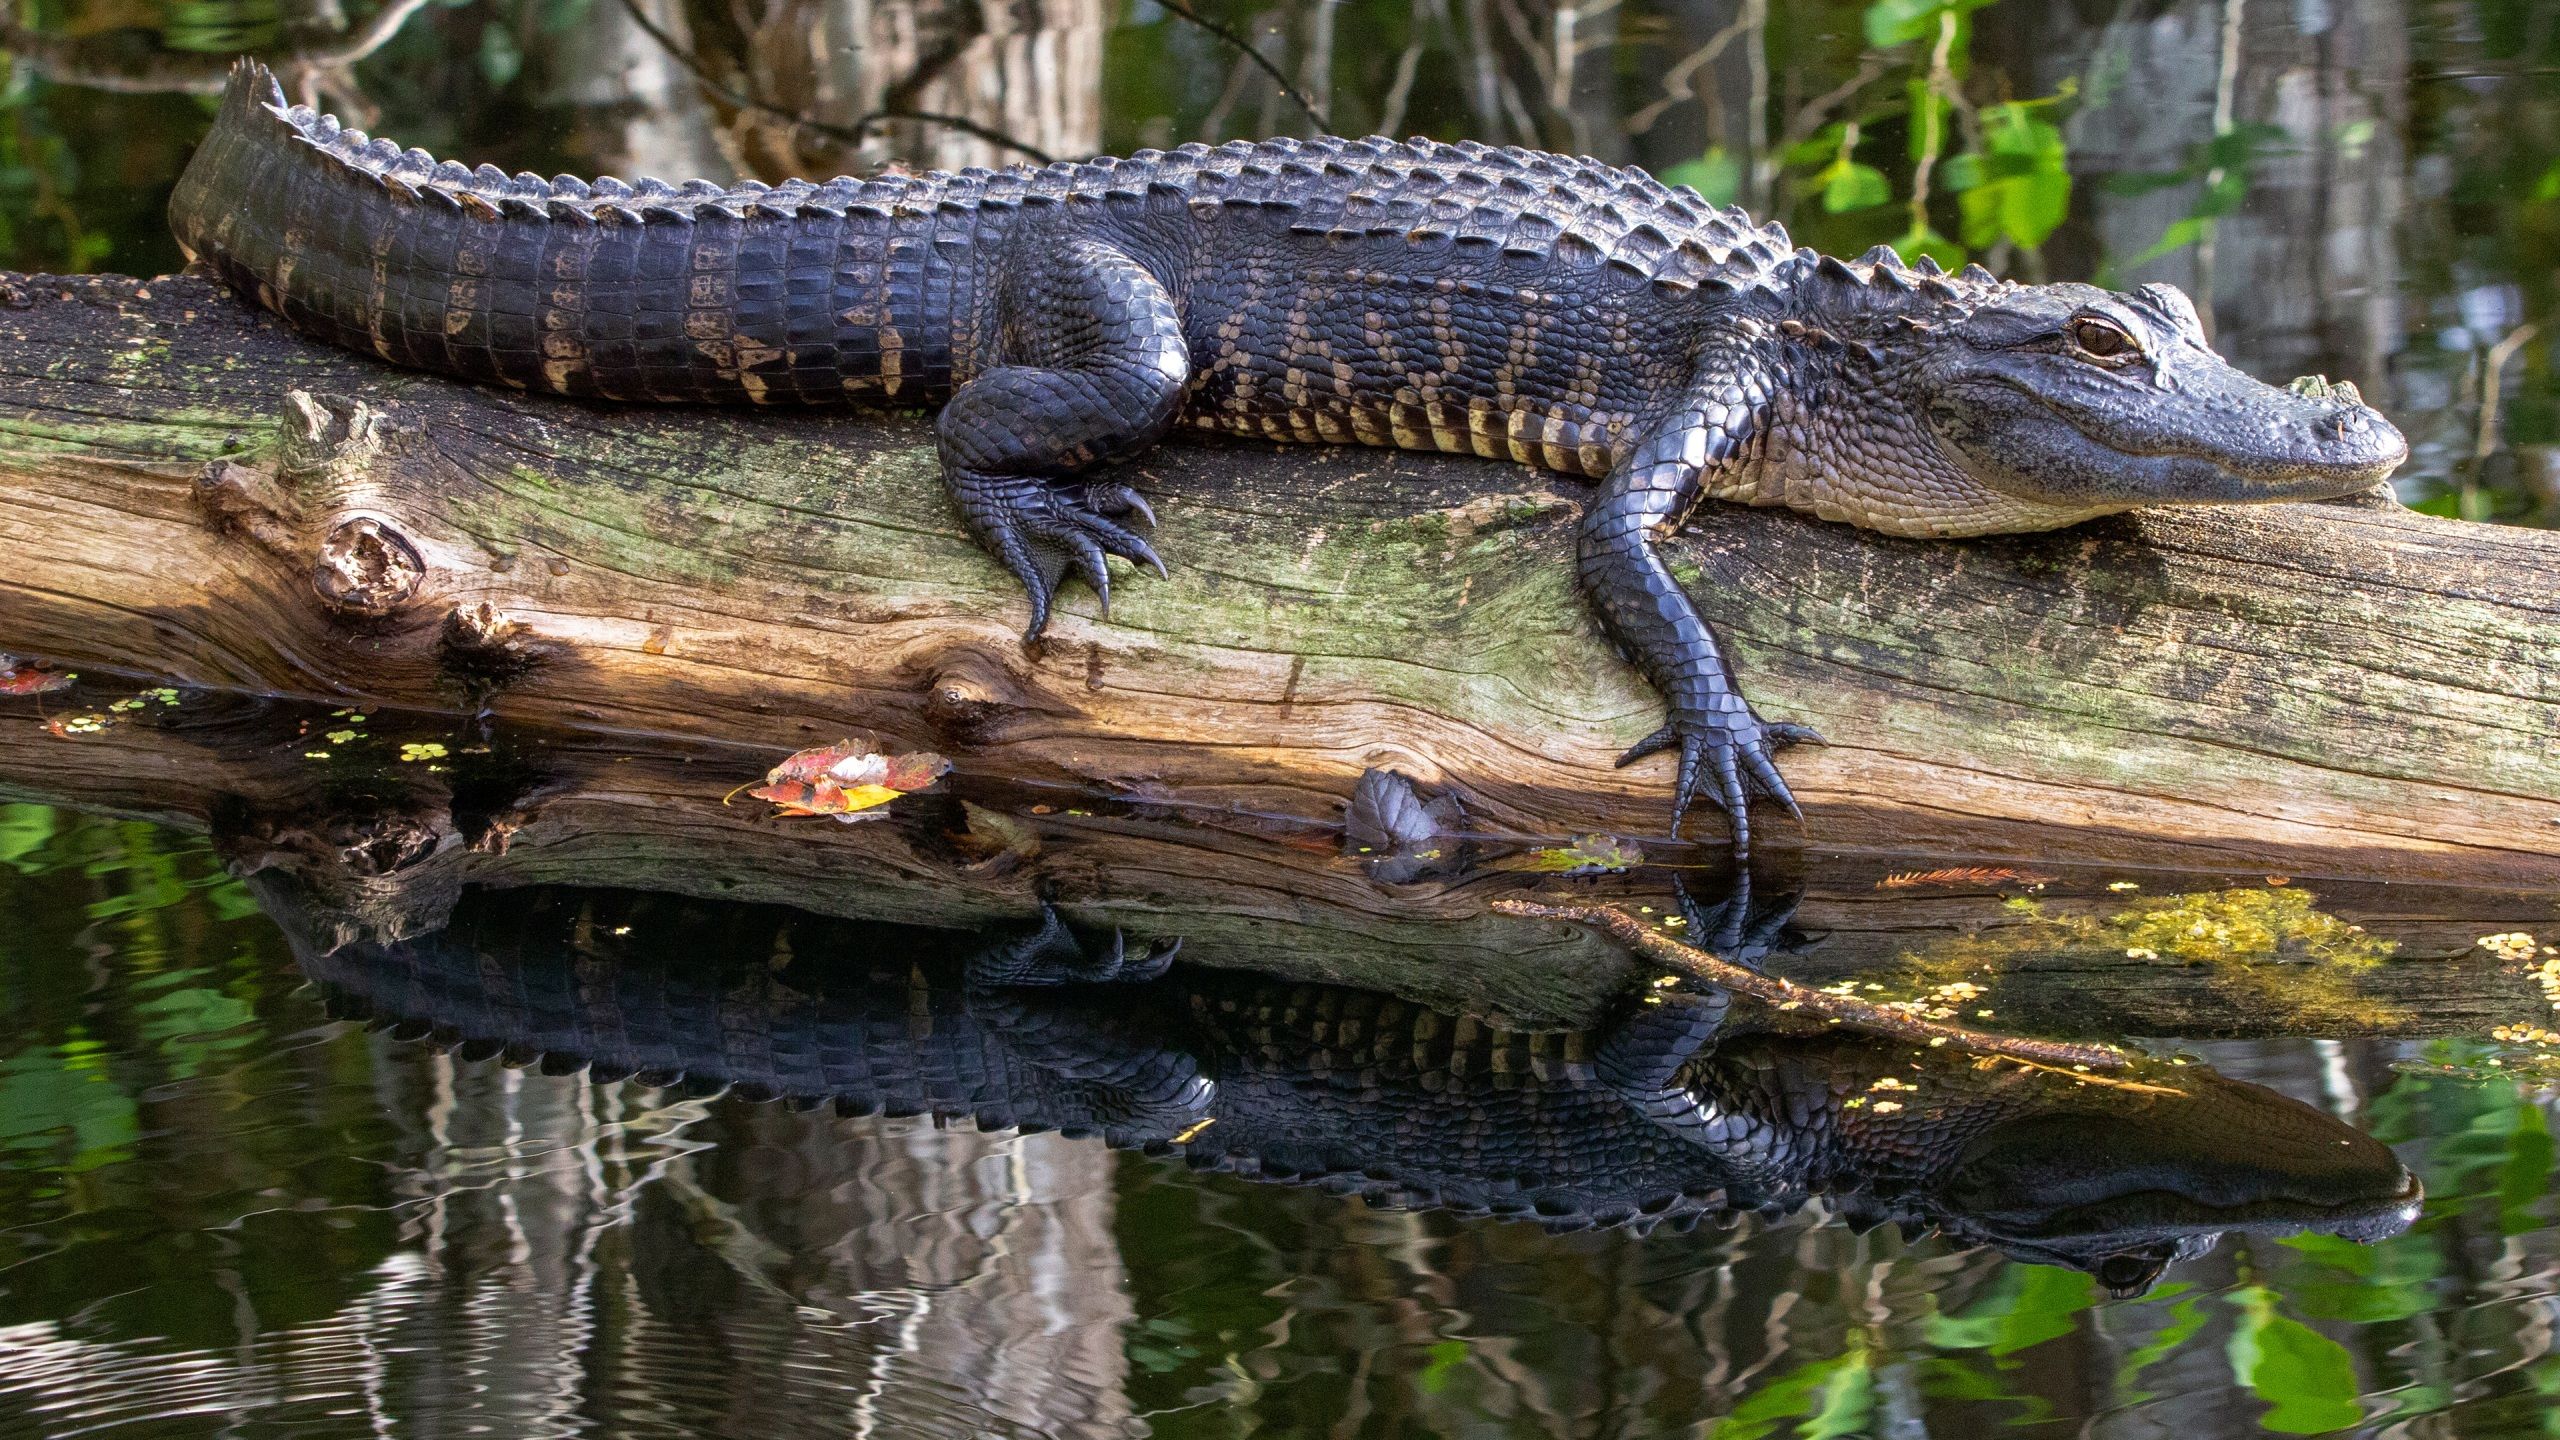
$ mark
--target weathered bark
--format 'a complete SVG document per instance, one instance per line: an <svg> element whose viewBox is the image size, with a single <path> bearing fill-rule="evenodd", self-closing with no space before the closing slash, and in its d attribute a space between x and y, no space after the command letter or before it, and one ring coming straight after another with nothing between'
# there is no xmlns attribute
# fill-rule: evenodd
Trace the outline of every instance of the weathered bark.
<svg viewBox="0 0 2560 1440"><path fill-rule="evenodd" d="M798 747L857 728L955 755L964 772L1184 808L1329 820L1361 769L1388 765L1461 792L1478 825L1526 833L1660 835L1668 812L1666 761L1614 771L1611 758L1658 721L1659 702L1598 638L1570 584L1575 487L1488 461L1302 448L1168 445L1134 467L1162 511L1171 582L1125 576L1111 622L1077 589L1041 648L1024 651L1018 590L961 532L938 489L928 431L915 418L604 408L458 386L304 343L202 281L16 280L0 320L0 635L9 649L229 686ZM1818 725L1833 743L1785 759L1815 841L1832 846L2530 886L2560 877L2560 537L2337 505L2134 515L2051 535L1965 543L1901 542L1777 513L1712 510L1675 549L1764 714Z"/></svg>

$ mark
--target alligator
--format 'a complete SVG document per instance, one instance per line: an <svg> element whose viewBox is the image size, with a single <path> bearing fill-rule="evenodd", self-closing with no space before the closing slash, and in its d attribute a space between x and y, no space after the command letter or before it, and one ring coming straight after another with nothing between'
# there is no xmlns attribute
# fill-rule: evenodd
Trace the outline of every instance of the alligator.
<svg viewBox="0 0 2560 1440"><path fill-rule="evenodd" d="M1903 537L2048 530L2139 506L2339 498L2372 489L2406 457L2404 438L2347 385L2267 386L2222 361L2178 289L2018 284L1877 248L1850 262L1793 246L1785 231L1634 170L1518 148L1382 138L1242 141L1035 167L732 185L539 177L439 160L286 101L265 68L243 61L171 201L172 229L188 256L311 335L396 363L524 389L616 401L933 406L943 479L969 529L1029 592L1031 644L1070 572L1092 586L1107 616L1112 555L1163 573L1144 497L1094 469L1187 426L1279 441L1358 443L1503 458L1599 482L1578 523L1577 578L1604 631L1668 702L1668 721L1617 761L1674 753L1674 832L1704 787L1746 852L1755 792L1802 820L1773 752L1822 737L1805 725L1762 719L1739 693L1697 604L1676 580L1659 544L1705 498L1793 509Z"/></svg>
<svg viewBox="0 0 2560 1440"><path fill-rule="evenodd" d="M1650 987L1595 1030L1522 1032L1369 992L1172 963L1171 951L1073 931L1051 912L1033 932L1006 940L634 892L563 888L468 892L448 928L423 938L295 948L332 1012L485 1060L856 1115L930 1115L993 1130L1055 1130L1262 1181L1307 1183L1383 1205L1519 1218L1552 1229L1690 1227L1795 1212L1814 1200L1859 1229L1885 1223L2088 1273L2117 1295L2137 1294L2230 1231L2385 1238L2412 1223L2421 1187L2388 1149L2317 1110L2264 1088L2163 1059L2103 1077L1811 1025L1721 994Z"/></svg>

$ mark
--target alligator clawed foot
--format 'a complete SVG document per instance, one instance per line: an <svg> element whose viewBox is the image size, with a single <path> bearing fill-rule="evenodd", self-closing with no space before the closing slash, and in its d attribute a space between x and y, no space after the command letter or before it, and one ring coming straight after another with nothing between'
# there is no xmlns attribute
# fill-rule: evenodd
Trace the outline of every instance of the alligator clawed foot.
<svg viewBox="0 0 2560 1440"><path fill-rule="evenodd" d="M1155 516L1142 497L1125 485L1104 482L1064 483L1031 477L995 476L963 471L956 474L954 487L965 519L993 555L1023 584L1031 603L1031 619L1024 636L1025 644L1038 640L1048 621L1056 586L1049 569L1040 562L1042 547L1058 553L1096 592L1103 617L1108 618L1111 592L1106 557L1115 555L1151 569L1162 579L1169 572L1148 541L1113 517L1131 517L1152 526Z"/></svg>
<svg viewBox="0 0 2560 1440"><path fill-rule="evenodd" d="M1729 893L1713 905L1700 903L1686 878L1673 874L1674 902L1685 924L1687 943L1734 964L1758 971L1764 958L1783 943L1787 926L1792 922L1804 894L1800 881L1766 903L1755 906L1753 877L1747 865L1736 870Z"/></svg>
<svg viewBox="0 0 2560 1440"><path fill-rule="evenodd" d="M1736 857L1747 857L1750 846L1749 798L1755 790L1776 801L1792 817L1802 824L1803 812L1769 756L1772 749L1799 743L1826 743L1812 727L1782 722L1764 723L1743 707L1728 711L1679 711L1669 722L1621 755L1616 762L1619 769L1654 754L1677 748L1678 764L1672 824L1675 835L1701 791L1729 814Z"/></svg>
<svg viewBox="0 0 2560 1440"><path fill-rule="evenodd" d="M1114 926L1106 937L1081 935L1068 925L1053 904L1042 901L1039 926L1029 935L989 946L971 959L970 972L974 984L989 987L1017 986L1036 987L1096 984L1142 984L1162 977L1182 948L1181 938L1154 941L1133 955L1124 931Z"/></svg>

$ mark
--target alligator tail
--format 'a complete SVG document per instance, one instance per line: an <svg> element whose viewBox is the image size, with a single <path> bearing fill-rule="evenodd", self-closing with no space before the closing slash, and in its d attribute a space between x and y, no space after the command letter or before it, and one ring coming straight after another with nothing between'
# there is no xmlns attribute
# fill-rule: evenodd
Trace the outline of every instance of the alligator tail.
<svg viewBox="0 0 2560 1440"><path fill-rule="evenodd" d="M949 177L842 179L824 185L593 180L476 170L343 127L335 118L289 104L265 66L245 60L234 68L212 129L183 175L171 201L171 228L188 255L307 334L402 365L508 386L619 400L758 402L924 401L950 378L951 265L931 266L936 248L979 239L975 211L945 203Z"/></svg>

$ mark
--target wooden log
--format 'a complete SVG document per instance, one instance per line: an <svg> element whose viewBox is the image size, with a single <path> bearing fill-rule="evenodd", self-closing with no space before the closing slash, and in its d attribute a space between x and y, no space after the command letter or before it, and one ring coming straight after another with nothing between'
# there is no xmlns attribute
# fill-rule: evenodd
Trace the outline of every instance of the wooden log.
<svg viewBox="0 0 2560 1440"><path fill-rule="evenodd" d="M1611 758L1658 722L1661 703L1601 640L1571 586L1571 526L1585 491L1528 469L1469 459L1263 445L1167 445L1132 467L1161 510L1172 581L1125 575L1109 622L1079 587L1036 651L1017 642L1025 608L1014 586L964 535L939 490L921 417L641 409L579 404L449 383L306 343L204 281L17 278L0 295L0 646L225 686L796 748L858 728L954 755L965 772L1213 813L1329 819L1363 768L1388 765L1459 793L1478 825L1530 834L1663 834L1668 761L1613 770ZM1709 507L1673 551L1765 715L1815 724L1833 744L1784 758L1820 846L2500 885L2560 882L2560 536L2333 505L2143 512L2048 535L1965 542L1903 542L1784 514ZM1775 818L1761 832L1779 846L1799 833Z"/></svg>
<svg viewBox="0 0 2560 1440"><path fill-rule="evenodd" d="M203 835L310 949L436 930L466 887L549 885L630 888L799 908L825 915L1004 935L1028 933L1044 899L1096 933L1120 926L1138 943L1180 937L1185 960L1376 989L1517 1026L1585 1024L1656 971L1614 941L1570 925L1496 914L1499 903L1612 904L1658 924L1676 913L1675 881L1708 906L1727 898L1734 880L1672 847L1661 864L1583 877L1554 873L1551 857L1490 844L1452 847L1443 864L1408 877L1343 850L1332 829L1227 817L1211 823L1138 802L1059 806L1056 794L960 774L864 823L785 818L736 790L770 759L731 745L460 721L447 715L307 706L205 692L147 691L88 676L61 693L0 700L0 798L142 819ZM2336 881L2301 887L2302 909L2276 915L2282 942L2255 950L2239 935L2208 963L2134 955L2124 919L2164 906L2185 921L2246 926L2276 890L2265 875L2016 867L1913 873L1920 860L1828 854L1762 861L1748 909L1765 919L1802 894L1768 969L1808 985L1850 983L1858 1000L1924 1000L1946 1020L2038 1036L2481 1035L2496 1025L2554 1023L2531 959L2502 958L2474 942L2524 932L2560 946L2560 913L2547 893ZM2378 964L2341 966L2317 959L2302 942L2348 924L2363 926ZM1979 988L1959 1005L1945 998L1954 983Z"/></svg>

